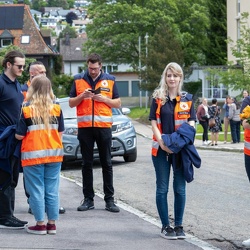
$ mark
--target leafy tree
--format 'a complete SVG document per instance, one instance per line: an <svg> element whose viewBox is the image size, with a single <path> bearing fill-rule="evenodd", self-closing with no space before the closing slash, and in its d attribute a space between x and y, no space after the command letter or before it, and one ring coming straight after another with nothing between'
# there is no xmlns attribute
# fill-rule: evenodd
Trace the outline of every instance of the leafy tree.
<svg viewBox="0 0 250 250"><path fill-rule="evenodd" d="M53 89L54 94L58 97L69 96L69 91L70 93L71 86L73 82L73 77L65 74L60 74L62 75L54 75L52 79L53 85L52 87Z"/></svg>
<svg viewBox="0 0 250 250"><path fill-rule="evenodd" d="M78 16L73 12L69 12L66 16L66 21L69 25L70 23L70 26L72 26L73 20L77 20L78 18Z"/></svg>
<svg viewBox="0 0 250 250"><path fill-rule="evenodd" d="M69 5L67 1L68 0L48 0L47 2L47 6L50 7L62 7L64 9L69 9Z"/></svg>
<svg viewBox="0 0 250 250"><path fill-rule="evenodd" d="M147 32L150 37L153 37L159 23L167 23L174 31L179 41L184 52L184 60L186 67L193 62L203 63L205 61L204 54L204 49L208 43L207 33L206 31L209 26L209 18L207 14L208 10L206 0L149 0L145 1L141 0L118 0L109 5L110 1L104 0L94 0L88 9L88 13L93 22L87 26L88 41L85 44L84 53L95 52L100 53L107 62L119 64L122 63L128 63L134 68L138 67L139 50L138 45L138 36L144 37ZM168 46L168 41L165 41L165 46Z"/></svg>
<svg viewBox="0 0 250 250"><path fill-rule="evenodd" d="M210 0L206 3L208 3L209 9L209 15L211 22L211 24L207 32L209 40L209 43L206 50L205 49L206 60L206 64L209 65L225 65L226 63L227 51L227 41L226 43L227 35L227 21L226 4L226 0Z"/></svg>
<svg viewBox="0 0 250 250"><path fill-rule="evenodd" d="M43 0L44 1L37 0L33 0L32 3L32 8L35 10L40 11L42 7L46 7L47 6L47 2Z"/></svg>
<svg viewBox="0 0 250 250"><path fill-rule="evenodd" d="M77 36L76 30L70 26L68 24L62 31L61 33L60 31L59 38L65 38L66 34L68 34L70 38L76 38Z"/></svg>
<svg viewBox="0 0 250 250"><path fill-rule="evenodd" d="M144 91L145 90L153 91L158 85L163 71L167 64L174 61L178 63L183 66L184 62L184 54L180 42L176 37L174 32L168 27L170 26L166 24L162 24L157 27L154 36L149 38L149 43L147 47L148 54L147 52L142 55L142 62L145 66L141 73L142 82L141 87ZM168 41L168 45L166 47L166 41Z"/></svg>

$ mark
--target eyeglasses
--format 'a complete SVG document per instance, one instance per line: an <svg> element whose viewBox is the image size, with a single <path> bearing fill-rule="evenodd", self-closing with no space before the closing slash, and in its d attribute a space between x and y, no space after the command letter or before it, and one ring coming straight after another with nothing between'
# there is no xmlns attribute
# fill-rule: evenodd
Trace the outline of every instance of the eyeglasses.
<svg viewBox="0 0 250 250"><path fill-rule="evenodd" d="M96 71L100 70L100 67L96 68L92 68L88 67L89 71Z"/></svg>
<svg viewBox="0 0 250 250"><path fill-rule="evenodd" d="M22 69L25 70L26 65L22 65L12 64L16 66L17 66L20 71Z"/></svg>

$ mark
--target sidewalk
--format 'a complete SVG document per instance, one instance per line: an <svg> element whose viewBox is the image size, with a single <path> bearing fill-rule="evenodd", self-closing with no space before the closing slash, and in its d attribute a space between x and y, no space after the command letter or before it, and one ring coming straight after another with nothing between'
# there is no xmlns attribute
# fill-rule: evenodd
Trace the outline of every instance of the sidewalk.
<svg viewBox="0 0 250 250"><path fill-rule="evenodd" d="M237 143L234 144L229 142L225 144L223 143L225 142L218 142L218 146L203 146L202 144L202 140L195 139L195 141L194 143L197 149L215 150L239 152L243 152L244 147L244 143L243 142ZM150 139L152 139L152 130L150 125L146 125L133 120L132 122L135 128L137 134L141 134L140 135Z"/></svg>
<svg viewBox="0 0 250 250"><path fill-rule="evenodd" d="M123 203L118 201L117 205L121 208L120 213L113 213L109 212L104 209L105 204L102 197L97 194L95 198L95 209L83 212L78 212L76 208L82 198L82 188L76 183L62 177L60 189L61 203L66 209L66 213L61 215L57 223L57 235L40 235L28 234L25 229L14 230L6 229L0 229L0 249L16 250L19 249L26 250L35 249L44 250L53 249L74 250L78 249L91 250L108 250L112 249L127 250L151 250L155 248L162 249L194 250L205 249L211 249L207 243L201 242L196 238L191 236L185 240L165 240L159 236L160 229L156 222L142 213L137 211ZM22 175L20 175L20 180L16 192L16 203L15 216L20 219L28 221L30 225L34 225L35 221L33 215L27 213L28 207L23 188ZM202 245L207 248L201 248Z"/></svg>

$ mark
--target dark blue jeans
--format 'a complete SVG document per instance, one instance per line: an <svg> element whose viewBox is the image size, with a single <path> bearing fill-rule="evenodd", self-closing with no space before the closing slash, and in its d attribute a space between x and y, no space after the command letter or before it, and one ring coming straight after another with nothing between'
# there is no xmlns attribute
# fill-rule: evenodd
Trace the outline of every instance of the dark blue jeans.
<svg viewBox="0 0 250 250"><path fill-rule="evenodd" d="M156 203L159 215L163 226L170 225L169 219L168 204L167 197L169 188L169 184L171 165L167 160L166 156L166 152L159 148L157 156L152 156L152 160L154 165L156 176ZM184 177L182 168L178 168L174 171L173 176L174 202L174 221L176 227L182 225L186 199L186 182Z"/></svg>
<svg viewBox="0 0 250 250"><path fill-rule="evenodd" d="M107 201L113 201L114 190L113 185L113 172L111 158L111 147L112 137L111 128L89 128L82 128L78 129L78 139L80 143L81 151L83 160L82 173L82 177L83 191L84 197L93 200L94 196L93 181L93 160L94 142L96 142L98 148L100 160L102 168L103 178L104 199L107 203Z"/></svg>
<svg viewBox="0 0 250 250"><path fill-rule="evenodd" d="M237 143L240 142L240 128L241 124L240 121L236 121L230 120L230 126L232 139L233 143Z"/></svg>

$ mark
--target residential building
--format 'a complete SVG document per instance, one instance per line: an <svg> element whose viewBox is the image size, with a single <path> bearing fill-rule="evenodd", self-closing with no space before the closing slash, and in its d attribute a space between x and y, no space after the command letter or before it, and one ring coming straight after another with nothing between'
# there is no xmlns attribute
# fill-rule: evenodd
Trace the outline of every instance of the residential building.
<svg viewBox="0 0 250 250"><path fill-rule="evenodd" d="M43 62L48 70L52 67L51 62L53 62L53 57L59 54L51 48L45 41L42 35L36 22L32 16L28 5L20 4L7 4L5 5L0 5L0 49L7 46L12 45L18 46L24 53L26 57L34 58L38 60Z"/></svg>

